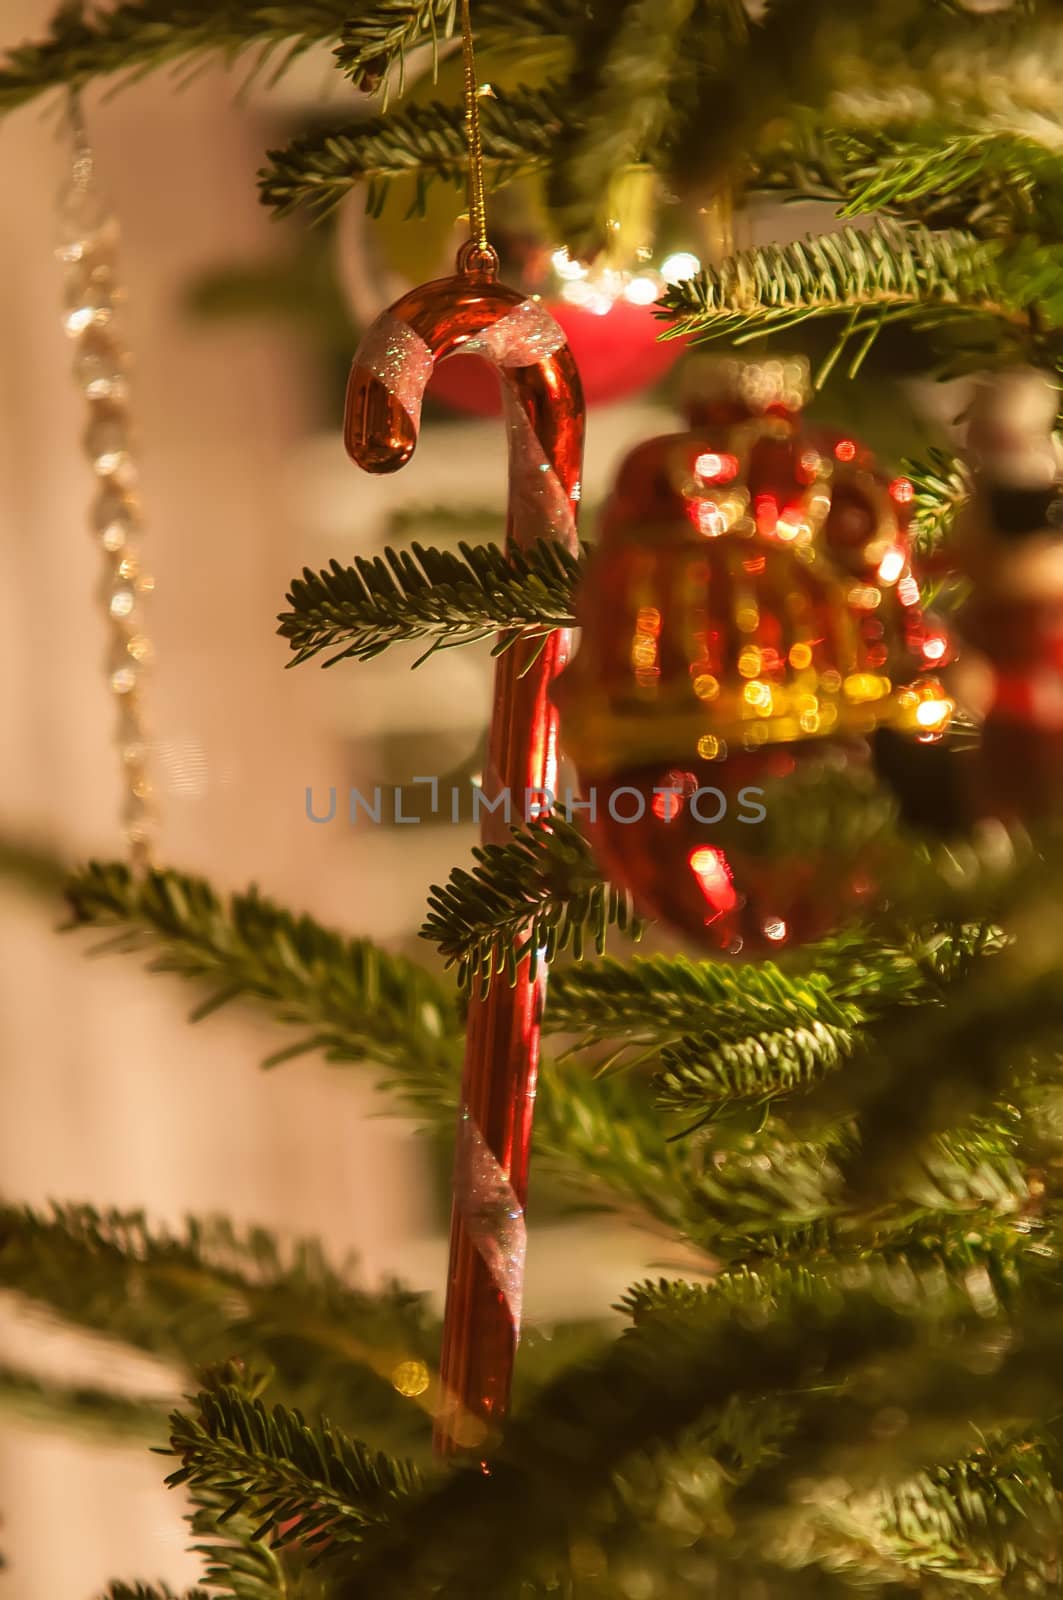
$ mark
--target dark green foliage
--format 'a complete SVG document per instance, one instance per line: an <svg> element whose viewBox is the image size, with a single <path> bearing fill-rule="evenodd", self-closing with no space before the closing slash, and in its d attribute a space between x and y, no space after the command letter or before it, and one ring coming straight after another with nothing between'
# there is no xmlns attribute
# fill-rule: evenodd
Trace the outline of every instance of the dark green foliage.
<svg viewBox="0 0 1063 1600"><path fill-rule="evenodd" d="M264 1005L274 1018L302 1030L313 1015L317 1045L305 1039L270 1056L267 1066L323 1046L334 1061L367 1060L384 1068L387 1087L428 1124L450 1138L458 1105L461 1036L456 998L420 968L270 906L262 941L252 949L243 940L248 904L257 917L263 903L255 896L234 896L226 909L199 881L173 873L151 875L138 883L121 865L92 868L73 881L71 892L79 923L123 929L105 948L127 950L163 949L152 968L200 980L207 974L224 985L219 994ZM598 1083L582 1066L545 1063L539 1082L540 1148L581 1193L591 1189L599 1202L624 1207L637 1203L674 1221L682 1214L683 1159L669 1159L664 1136L626 1085ZM541 865L535 914L557 929L569 948L582 945L584 920L595 935L603 937L607 917L629 927L628 907L597 878L584 840L562 823L549 839L532 838ZM483 946L504 941L506 926L518 931L528 916L523 897L507 906L502 894L506 863L523 861L528 844L520 838L495 861L496 875L481 896L473 879L461 891L472 924L466 934ZM364 987L351 971L374 974L379 960L382 976Z"/></svg>
<svg viewBox="0 0 1063 1600"><path fill-rule="evenodd" d="M807 1470L825 1482L843 1450L861 1446L871 1488L876 1470L954 1446L968 1418L1002 1395L1025 1411L1053 1392L1052 1349L1059 1327L1059 1302L1033 1293L1020 1322L1029 1340L988 1374L967 1363L984 1338L977 1314L961 1295L943 1294L929 1282L906 1301L885 1302L861 1289L824 1299L800 1274L776 1274L770 1284L750 1281L747 1292L705 1297L700 1306L644 1315L637 1331L609 1348L598 1362L572 1370L537 1397L534 1407L512 1423L487 1479L474 1471L459 1473L409 1509L366 1553L337 1591L344 1600L426 1593L454 1596L486 1592L502 1595L529 1566L546 1573L563 1564L571 1537L593 1538L619 1515L617 1484L629 1460L678 1443L700 1419L709 1451L714 1430L735 1426L729 1407L741 1406L748 1452L726 1523L711 1533L718 1560L739 1562L762 1542L761 1560L787 1567L783 1531L769 1538L773 1520ZM891 1403L914 1394L919 1398L891 1438L875 1432ZM767 1396L788 1395L786 1410L768 1400L768 1448L756 1447L756 1412ZM825 1563L826 1552L809 1542L796 1564Z"/></svg>
<svg viewBox="0 0 1063 1600"><path fill-rule="evenodd" d="M500 650L521 637L540 637L558 627L571 626L572 593L579 576L581 562L557 542L543 540L527 551L506 556L499 546L459 544L456 552L425 547L415 542L404 552L387 548L381 557L357 558L352 568L333 561L329 569L316 574L306 568L287 596L291 610L281 615L279 633L291 643L294 666L326 650L335 652L323 665L330 666L344 659L370 660L396 642L432 640L421 661L438 648L479 641L501 631Z"/></svg>
<svg viewBox="0 0 1063 1600"><path fill-rule="evenodd" d="M197 1588L186 1592L183 1597L179 1597L167 1586L162 1584L152 1585L137 1583L130 1585L123 1582L117 1582L110 1585L100 1600L209 1600L206 1592Z"/></svg>
<svg viewBox="0 0 1063 1600"><path fill-rule="evenodd" d="M335 52L340 67L359 82L367 75L381 83L386 101L389 68L399 66L398 90L402 93L407 52L419 44L430 43L436 53L442 40L456 33L457 0L374 0L348 19ZM550 40L560 46L586 18L585 0L528 0L517 10L505 0L476 0L475 27L479 48L489 47L493 42L519 40L528 48Z"/></svg>
<svg viewBox="0 0 1063 1600"><path fill-rule="evenodd" d="M338 0L286 0L283 5L270 0L142 0L126 0L112 9L94 8L86 19L79 4L59 8L49 35L43 42L24 44L11 52L0 70L0 111L10 110L47 90L114 73L136 76L170 63L218 52L231 61L247 48L256 48L260 67L280 45L287 45L280 67L314 42L338 37L350 9Z"/></svg>
<svg viewBox="0 0 1063 1600"><path fill-rule="evenodd" d="M942 140L939 126L875 125L823 129L809 119L806 127L799 124L783 146L766 154L751 180L759 186L838 202L839 214L849 217L884 209L910 221L937 227L965 227L984 236L1006 235L1023 226L1051 224L1053 212L1045 213L1046 203L1056 206L1063 195L1063 165L1058 154L1031 138L1004 131L960 131Z"/></svg>
<svg viewBox="0 0 1063 1600"><path fill-rule="evenodd" d="M936 551L947 542L957 516L969 497L969 478L964 462L935 447L931 447L924 462L904 461L903 467L914 488L912 531L913 544L917 554L924 557Z"/></svg>
<svg viewBox="0 0 1063 1600"><path fill-rule="evenodd" d="M626 893L603 883L584 837L569 823L554 815L548 827L536 824L517 829L511 844L478 846L474 871L455 868L446 886L433 886L422 936L437 944L448 965L455 965L461 987L485 988L497 973L513 978L522 959L551 961L567 949L579 960L589 938L600 955L611 925L638 938L641 927Z"/></svg>
<svg viewBox="0 0 1063 1600"><path fill-rule="evenodd" d="M33 1422L83 1433L97 1441L148 1444L164 1439L166 1432L166 1407L159 1402L115 1393L90 1385L41 1380L32 1373L0 1365L0 1407Z"/></svg>
<svg viewBox="0 0 1063 1600"><path fill-rule="evenodd" d="M347 20L336 53L340 65L360 84L368 77L386 84L388 70L397 62L400 72L398 88L400 95L405 87L406 51L428 40L437 51L440 40L453 33L458 10L458 0L378 0Z"/></svg>
<svg viewBox="0 0 1063 1600"><path fill-rule="evenodd" d="M396 1364L405 1359L434 1359L438 1331L419 1298L397 1288L371 1295L353 1285L350 1272L333 1268L316 1244L307 1241L284 1250L265 1229L237 1233L221 1219L189 1220L180 1232L150 1227L142 1216L70 1206L47 1213L0 1208L0 1285L71 1323L175 1363L188 1374L202 1365L237 1358L272 1369L281 1395L313 1412L326 1407L332 1417L392 1439L424 1440L424 1423L416 1407L396 1394L389 1377ZM143 1408L113 1397L56 1393L50 1386L36 1400L95 1416L112 1404L124 1428L148 1419ZM35 1398L23 1382L21 1400L31 1407Z"/></svg>
<svg viewBox="0 0 1063 1600"><path fill-rule="evenodd" d="M814 1083L858 1049L865 1026L897 1007L923 1005L943 1000L949 988L993 942L990 929L964 928L914 931L900 948L878 940L824 948L821 967L812 952L806 968L780 972L771 962L739 969L702 963L688 971L681 961L634 963L625 971L604 966L586 975L589 987L615 988L619 1013L640 1007L644 1017L678 977L685 1021L682 1036L662 1034L658 1039L661 1069L656 1081L662 1106L711 1116L728 1108L761 1105ZM569 981L578 991L582 980L577 973Z"/></svg>
<svg viewBox="0 0 1063 1600"><path fill-rule="evenodd" d="M675 323L669 332L703 338L727 338L735 342L766 333L775 334L811 317L844 318L841 345L856 341L858 362L887 321L937 322L954 317L991 316L1022 324L1022 307L1007 298L997 267L999 251L962 230L933 232L916 226L904 228L884 221L868 232L847 229L785 246L743 252L668 289L661 303Z"/></svg>
<svg viewBox="0 0 1063 1600"><path fill-rule="evenodd" d="M272 1408L231 1381L217 1381L196 1396L194 1414L175 1411L170 1420L170 1450L182 1464L167 1477L168 1486L203 1485L229 1502L218 1519L220 1525L237 1511L250 1513L258 1523L250 1537L298 1544L307 1550L362 1540L367 1528L388 1518L394 1500L417 1491L421 1477L412 1463L398 1461L341 1436L326 1422L312 1429L299 1413L275 1404Z"/></svg>
<svg viewBox="0 0 1063 1600"><path fill-rule="evenodd" d="M559 151L552 175L552 195L563 238L577 255L593 249L608 232L610 189L618 174L637 163L652 165L675 126L681 102L692 90L692 84L675 81L681 74L692 79L697 59L692 18L699 7L694 0L632 0L631 4L615 6L579 64L571 87L578 120L574 134Z"/></svg>
<svg viewBox="0 0 1063 1600"><path fill-rule="evenodd" d="M319 215L330 211L357 185L366 184L366 207L375 214L383 207L390 181L407 174L416 176L421 196L428 181L440 179L461 185L468 167L461 105L433 102L329 131L301 136L284 150L269 152L270 165L259 175L262 201L284 214L303 204ZM552 88L505 95L501 90L481 103L483 154L489 183L495 188L540 168L567 124L562 91Z"/></svg>

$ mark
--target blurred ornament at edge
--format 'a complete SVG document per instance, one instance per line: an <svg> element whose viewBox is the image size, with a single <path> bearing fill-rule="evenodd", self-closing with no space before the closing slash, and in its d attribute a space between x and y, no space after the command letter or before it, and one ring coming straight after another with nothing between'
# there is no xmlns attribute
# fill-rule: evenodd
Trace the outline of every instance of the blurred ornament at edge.
<svg viewBox="0 0 1063 1600"><path fill-rule="evenodd" d="M798 416L808 382L803 362L759 362L717 361L695 368L687 400L690 431L646 441L626 457L603 515L601 535L576 601L581 648L555 687L564 744L595 804L589 832L607 875L630 890L640 907L700 943L731 953L759 954L822 936L866 907L875 889L874 843L890 809L871 777L868 738L885 726L914 741L940 739L953 705L932 672L949 654L944 631L921 616L903 525L909 500L902 484L888 485L853 440L826 441L801 431Z"/></svg>
<svg viewBox="0 0 1063 1600"><path fill-rule="evenodd" d="M1048 374L1028 367L993 374L977 387L969 412L967 450L974 481L973 495L957 524L950 552L959 570L971 581L971 593L956 617L957 629L966 648L955 669L957 692L983 720L981 744L969 772L969 813L974 818L996 817L1006 821L1035 821L1058 815L1063 807L1063 447L1055 433L1060 399L1059 383Z"/></svg>

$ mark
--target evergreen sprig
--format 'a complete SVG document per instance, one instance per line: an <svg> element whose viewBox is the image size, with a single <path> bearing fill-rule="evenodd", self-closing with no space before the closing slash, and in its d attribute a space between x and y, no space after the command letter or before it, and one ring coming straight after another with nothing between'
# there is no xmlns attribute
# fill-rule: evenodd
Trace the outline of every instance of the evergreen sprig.
<svg viewBox="0 0 1063 1600"><path fill-rule="evenodd" d="M748 1047L765 1033L824 1028L847 1032L864 1019L863 1010L833 993L830 977L811 971L782 972L773 962L741 966L705 961L694 962L682 956L635 958L624 964L608 957L586 969L570 969L552 975L544 1021L549 1030L579 1032L582 1046L620 1037L623 1049L674 1050L689 1043L693 1051L712 1042Z"/></svg>
<svg viewBox="0 0 1063 1600"><path fill-rule="evenodd" d="M398 90L404 91L406 54L419 45L430 44L435 58L441 42L456 32L457 0L376 0L347 21L335 51L340 67L357 81L378 80L387 96L391 68L398 66ZM581 0L525 0L517 10L506 0L477 0L475 23L477 45L482 52L498 42L542 45L544 40L567 46L574 32L586 25L586 8Z"/></svg>
<svg viewBox="0 0 1063 1600"><path fill-rule="evenodd" d="M163 956L152 966L199 981L206 972L231 979L222 991L228 999L250 999L264 1005L275 1019L302 1028L311 1013L316 1024L313 1036L337 1061L369 1060L385 1066L385 1084L428 1125L450 1138L459 1097L461 1033L455 998L420 969L379 953L389 979L351 990L350 942L311 921L271 907L255 961L242 946L240 904L248 898L257 917L259 899L235 895L227 910L201 883L170 872L138 885L122 866L94 869L75 881L74 902L79 919L103 927L122 926L118 949L139 950L162 940ZM638 1209L680 1227L685 1213L686 1157L669 1148L645 1095L624 1084L602 1083L579 1065L543 1062L540 1075L536 1147L584 1197L590 1190L601 1205ZM451 887L476 923L462 934L480 947L512 950L530 915L540 916L564 947L581 950L587 930L602 941L609 920L634 932L627 901L601 884L582 836L562 822L548 841L533 830L497 855L488 851L484 880ZM514 884L528 848L538 864L535 907L529 913L519 896L507 908L501 895ZM283 1061L318 1045L304 1038L297 1046L277 1051L268 1062ZM401 1028L387 1014L392 1005L405 1013ZM426 1023L418 1022L417 1007L424 1002ZM294 950L288 930L301 930ZM409 971L413 988L403 989Z"/></svg>
<svg viewBox="0 0 1063 1600"><path fill-rule="evenodd" d="M386 95L391 66L397 63L399 70L398 90L401 95L405 87L406 52L423 43L430 41L435 61L440 41L453 34L457 13L457 0L377 0L357 16L348 18L335 52L340 66L359 83L382 84Z"/></svg>
<svg viewBox="0 0 1063 1600"><path fill-rule="evenodd" d="M293 915L252 890L221 900L204 880L171 871L154 871L139 879L121 863L91 863L68 882L67 893L75 925L117 930L104 948L129 952L155 950L150 968L211 985L211 992L192 1014L196 1021L236 999L265 1004L278 1022L306 1030L301 1038L268 1058L266 1066L318 1049L333 1061L367 1060L388 1068L420 1055L427 1073L446 1078L453 1069L457 1011L451 992L415 963L387 953L368 940L352 939L326 929L309 917Z"/></svg>
<svg viewBox="0 0 1063 1600"><path fill-rule="evenodd" d="M100 1600L209 1600L207 1592L198 1588L185 1591L183 1595L179 1596L165 1584L125 1583L120 1580L109 1585L106 1591L101 1595Z"/></svg>
<svg viewBox="0 0 1063 1600"><path fill-rule="evenodd" d="M852 217L885 209L908 221L935 227L965 227L986 238L1030 227L1043 236L1054 232L1063 191L1063 165L1057 152L1034 138L998 128L960 129L943 137L940 122L922 127L905 122L894 126L802 126L800 121L779 146L750 159L749 181L753 186L838 202L841 216Z"/></svg>
<svg viewBox="0 0 1063 1600"><path fill-rule="evenodd" d="M996 267L997 248L962 230L936 231L881 222L867 232L849 228L780 247L772 245L740 253L669 288L660 301L661 313L675 320L668 336L690 335L696 339L729 338L738 342L767 333L776 333L811 318L844 317L840 346L858 340L857 362L883 326L892 321L936 322L958 316L987 315L1026 325L1021 305L1007 301Z"/></svg>
<svg viewBox="0 0 1063 1600"><path fill-rule="evenodd" d="M1050 940L1030 967L1013 947L992 956L954 984L938 1006L903 1011L882 1021L864 1050L812 1097L814 1117L833 1104L857 1115L860 1132L859 1152L846 1170L852 1191L867 1200L887 1194L927 1140L944 1129L960 1125L995 1101L1017 1093L1038 1049L1052 1051L1063 1017L1060 989L1061 954Z"/></svg>
<svg viewBox="0 0 1063 1600"><path fill-rule="evenodd" d="M863 1449L876 1467L908 1468L953 1446L972 1416L997 1414L997 1406L1024 1414L1053 1395L1060 1306L1033 1296L1016 1326L1021 1335L987 1374L974 1355L987 1337L976 1313L930 1283L908 1303L885 1303L863 1290L825 1292L799 1273L777 1279L768 1302L760 1286L749 1297L706 1307L706 1315L654 1315L591 1364L568 1371L511 1424L489 1476L462 1471L415 1502L379 1540L371 1540L339 1592L340 1600L379 1600L424 1593L452 1596L484 1592L485 1574L500 1594L530 1570L545 1574L564 1568L569 1539L591 1537L618 1517L615 1478L660 1448L673 1448L694 1425L721 1425L728 1409L743 1406L748 1428L759 1406L787 1400L791 1413L774 1450L763 1451L747 1474L716 1537L716 1552L725 1563L765 1530L765 1518L788 1505L797 1480L830 1480L841 1445ZM901 1399L910 1409L907 1431L886 1436L880 1427L884 1410Z"/></svg>
<svg viewBox="0 0 1063 1600"><path fill-rule="evenodd" d="M547 1029L578 1034L581 1047L618 1041L610 1061L646 1055L657 1056L659 1103L666 1109L712 1116L719 1110L766 1104L818 1080L856 1050L865 1026L892 1007L933 1002L982 955L996 948L996 937L982 926L912 929L903 945L852 933L809 952L799 965L781 969L771 962L741 966L668 955L620 962L607 958L585 969L576 968L552 974L544 1020Z"/></svg>
<svg viewBox="0 0 1063 1600"><path fill-rule="evenodd" d="M278 632L290 642L294 666L326 650L335 652L323 665L330 666L344 659L370 660L396 642L430 639L432 644L419 661L439 648L472 643L501 632L500 650L521 637L540 637L554 629L572 625L572 593L580 572L580 560L557 542L543 539L527 550L507 554L496 545L459 544L457 553L413 543L408 550L386 549L381 557L357 557L354 566L344 567L335 561L317 574L306 568L301 579L294 580L287 598L291 610L280 615Z"/></svg>
<svg viewBox="0 0 1063 1600"><path fill-rule="evenodd" d="M579 257L598 248L608 239L610 191L617 174L638 163L650 164L658 157L691 89L676 81L694 74L698 60L691 36L691 17L697 9L693 0L633 0L611 7L607 27L598 27L593 49L579 62L572 91L580 113L573 135L559 146L551 175L551 192L563 239ZM733 13L734 6L713 7Z"/></svg>
<svg viewBox="0 0 1063 1600"><path fill-rule="evenodd" d="M496 975L504 974L512 981L524 957L530 957L533 973L540 959L549 962L568 949L580 960L589 939L601 955L610 925L637 939L643 925L634 912L627 893L603 882L584 836L571 824L555 813L546 825L540 823L516 828L511 843L476 847L474 869L455 868L445 886L433 886L429 896L429 911L420 935L436 944L449 966L456 966L459 986L484 991Z"/></svg>
<svg viewBox="0 0 1063 1600"><path fill-rule="evenodd" d="M357 184L367 184L367 209L376 215L383 207L391 180L410 174L418 180L415 207L421 204L429 182L440 179L458 184L464 180L467 162L463 113L460 105L431 102L344 127L300 136L284 150L268 152L270 164L259 175L262 202L283 214L305 205L318 215L331 211ZM557 139L564 136L569 114L563 91L555 86L539 90L499 91L480 101L485 173L495 189L543 167Z"/></svg>
<svg viewBox="0 0 1063 1600"><path fill-rule="evenodd" d="M150 1443L166 1437L167 1407L154 1400L106 1390L94 1385L45 1380L30 1372L0 1364L0 1408L47 1426L59 1426L76 1433L85 1433L96 1441Z"/></svg>
<svg viewBox="0 0 1063 1600"><path fill-rule="evenodd" d="M842 1498L818 1497L807 1506L804 1542L819 1544L831 1568L869 1582L909 1584L915 1579L934 1579L996 1593L1009 1580L1035 1591L1052 1581L1060 1535L1058 1494L1059 1446L1054 1436L1039 1438L1036 1433L1010 1430L989 1436L974 1451L956 1461L926 1469L894 1484Z"/></svg>
<svg viewBox="0 0 1063 1600"><path fill-rule="evenodd" d="M275 1545L254 1537L256 1525L251 1509L231 1511L231 1496L218 1493L201 1481L191 1480L184 1488L194 1510L186 1519L196 1540L191 1550L202 1559L204 1580L211 1586L211 1592L231 1596L233 1600L331 1600L332 1590L328 1574L312 1553L293 1543Z"/></svg>
<svg viewBox="0 0 1063 1600"><path fill-rule="evenodd" d="M170 1451L182 1464L166 1478L170 1488L188 1484L197 1490L205 1489L226 1503L219 1518L220 1524L237 1511L247 1511L259 1521L250 1538L257 1541L271 1534L276 1541L297 1543L304 1551L360 1540L368 1526L386 1520L395 1500L416 1492L422 1481L413 1462L400 1461L341 1434L326 1421L312 1428L299 1413L278 1404L270 1407L232 1382L220 1381L196 1395L194 1413L175 1411L171 1417Z"/></svg>
<svg viewBox="0 0 1063 1600"><path fill-rule="evenodd" d="M906 460L902 468L912 483L914 488L912 527L913 544L918 556L925 557L932 554L946 544L958 515L970 497L970 475L963 461L938 447L930 447L924 461Z"/></svg>
<svg viewBox="0 0 1063 1600"><path fill-rule="evenodd" d="M343 0L177 0L122 0L112 9L64 5L58 11L44 40L15 47L0 63L0 114L13 109L45 91L117 72L135 78L167 64L218 53L230 62L248 48L257 48L261 67L281 45L287 45L280 70L313 43L337 39L350 12Z"/></svg>
<svg viewBox="0 0 1063 1600"><path fill-rule="evenodd" d="M1048 195L1055 194L1057 208L1063 183L1063 163L1058 152L1049 150L1033 139L987 129L938 140L929 128L923 137L903 140L881 138L872 156L848 175L842 215L850 217L884 208L940 224L945 215L981 233L991 233L1001 226L1014 228L1021 218L1033 219Z"/></svg>
<svg viewBox="0 0 1063 1600"><path fill-rule="evenodd" d="M352 1284L350 1271L335 1269L315 1244L300 1242L285 1251L265 1229L238 1232L221 1219L189 1219L179 1232L149 1225L140 1213L101 1212L72 1204L46 1212L0 1208L0 1285L73 1324L177 1364L185 1373L234 1357L271 1369L283 1397L314 1412L327 1404L330 1414L386 1437L425 1442L422 1413L395 1392L390 1375L402 1360L434 1361L437 1331L420 1298L393 1285L371 1295ZM102 1396L87 1409L123 1402Z"/></svg>
<svg viewBox="0 0 1063 1600"><path fill-rule="evenodd" d="M776 1099L817 1082L851 1054L856 1044L853 1027L816 1018L750 1034L741 1040L722 1040L714 1030L688 1035L662 1050L657 1086L660 1104L667 1110L690 1110L695 1106L706 1121L716 1115L753 1106L765 1107Z"/></svg>

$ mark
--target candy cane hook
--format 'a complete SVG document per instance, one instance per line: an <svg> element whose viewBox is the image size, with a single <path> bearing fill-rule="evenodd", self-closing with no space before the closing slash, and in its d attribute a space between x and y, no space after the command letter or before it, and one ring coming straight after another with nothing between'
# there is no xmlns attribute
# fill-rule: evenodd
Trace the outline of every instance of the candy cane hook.
<svg viewBox="0 0 1063 1600"><path fill-rule="evenodd" d="M492 254L471 243L459 259L460 274L414 289L386 311L368 331L355 357L347 391L345 442L351 458L371 473L393 472L410 460L418 437L422 396L436 362L458 352L479 355L493 363L501 379L509 447L508 551L548 536L576 550L585 409L578 372L562 331L542 305L494 281ZM524 1213L545 977L542 962L533 980L525 960L512 988L501 981L470 1003L455 1165L449 1274L440 1374L443 1401L436 1428L436 1445L443 1453L478 1445L506 1411L520 1326L525 1244ZM556 791L556 716L546 690L567 659L570 636L559 629L546 642L519 642L498 659L483 788L489 805L508 795L510 804L484 811L483 842L506 842L509 830L507 810L523 817L529 793Z"/></svg>

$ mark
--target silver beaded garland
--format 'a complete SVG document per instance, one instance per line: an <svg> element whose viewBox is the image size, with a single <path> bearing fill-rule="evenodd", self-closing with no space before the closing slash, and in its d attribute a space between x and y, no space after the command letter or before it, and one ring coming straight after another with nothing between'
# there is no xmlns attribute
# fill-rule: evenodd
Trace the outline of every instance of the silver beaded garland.
<svg viewBox="0 0 1063 1600"><path fill-rule="evenodd" d="M144 680L153 656L145 625L145 603L154 585L141 562L142 523L130 419L127 362L117 320L122 294L117 275L118 225L96 188L94 159L75 98L69 106L74 150L70 180L60 202L60 238L57 254L65 269L62 326L74 345L73 377L88 406L82 445L98 484L89 515L89 528L99 547L104 568L100 596L108 627L106 677L116 707L119 766L123 793L121 820L133 867L141 871L151 865L157 817L149 771L149 745L143 717Z"/></svg>

